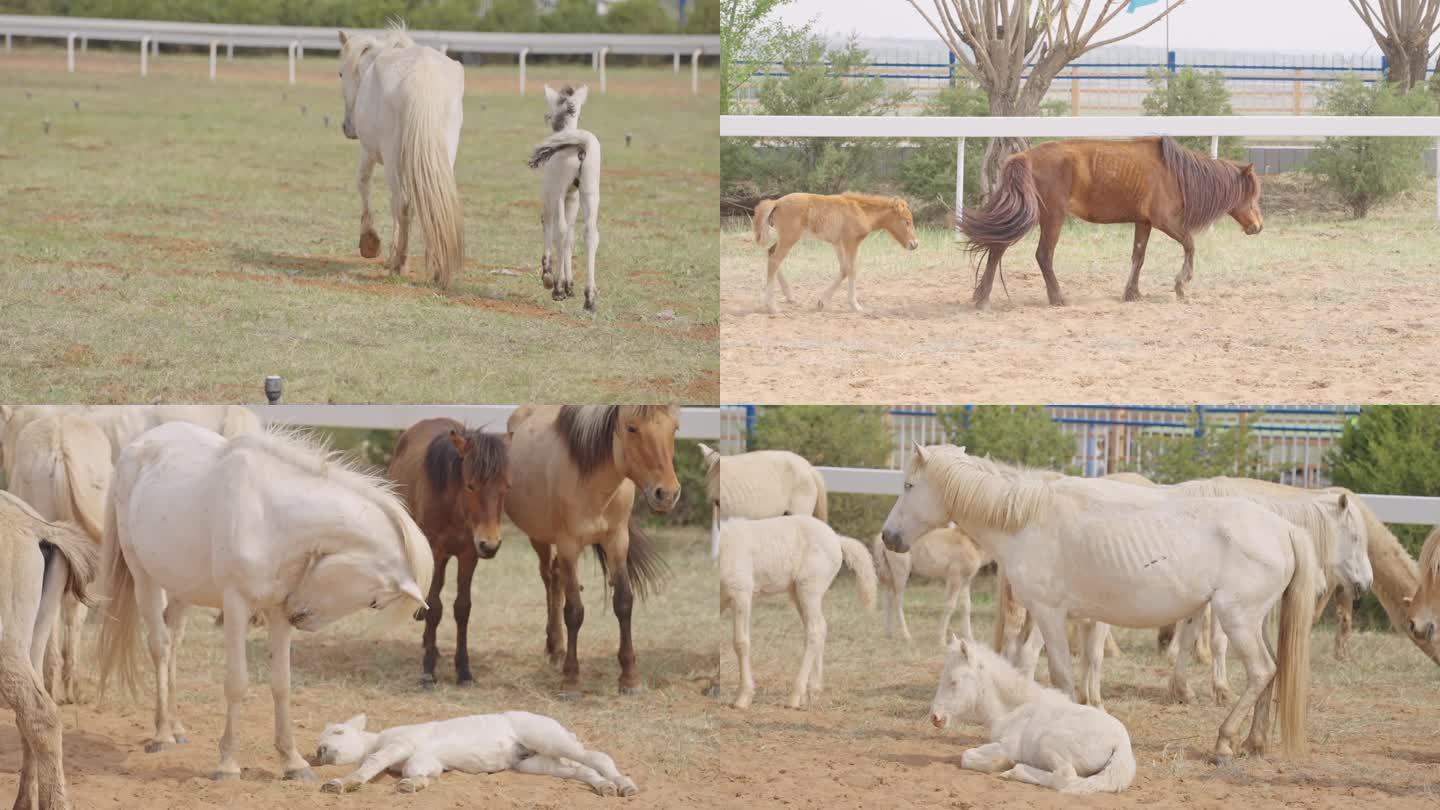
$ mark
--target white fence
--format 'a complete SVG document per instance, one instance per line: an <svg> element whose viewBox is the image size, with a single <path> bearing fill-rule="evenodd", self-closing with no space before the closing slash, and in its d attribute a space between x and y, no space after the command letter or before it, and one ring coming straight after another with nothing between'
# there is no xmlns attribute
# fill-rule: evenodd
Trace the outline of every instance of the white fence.
<svg viewBox="0 0 1440 810"><path fill-rule="evenodd" d="M158 55L161 42L172 45L209 46L211 80L216 79L218 47L224 45L229 59L235 47L286 49L289 59L289 83L295 83L296 60L303 59L305 50L339 51L337 30L329 27L263 26L66 17L0 15L0 32L4 33L6 52L11 50L13 36L66 41L68 70L75 73L77 40L83 53L89 40L140 43L140 75L147 76L149 59ZM683 56L690 57L692 93L699 93L699 63L702 56L717 56L720 52L719 35L560 34L436 31L409 31L417 43L435 47L444 52L512 54L518 57L520 94L524 95L526 63L529 54L591 55L594 68L599 70L600 92L606 91L606 55L672 55L674 72L678 73Z"/></svg>
<svg viewBox="0 0 1440 810"><path fill-rule="evenodd" d="M953 138L957 141L956 211L962 208L964 155L967 137L1073 137L1210 136L1212 157L1217 153L1219 137L1342 137L1347 136L1422 137L1434 140L1440 148L1440 116L1378 116L1360 117L1326 116L1178 116L1015 117L803 116L721 115L720 122L721 137L772 137L887 138L892 139ZM1440 170L1436 174L1436 211L1440 220Z"/></svg>

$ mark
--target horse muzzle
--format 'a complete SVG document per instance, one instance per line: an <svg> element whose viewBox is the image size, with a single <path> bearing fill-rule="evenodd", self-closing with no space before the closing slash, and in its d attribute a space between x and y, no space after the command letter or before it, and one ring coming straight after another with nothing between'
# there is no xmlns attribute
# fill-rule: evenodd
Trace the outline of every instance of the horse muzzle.
<svg viewBox="0 0 1440 810"><path fill-rule="evenodd" d="M654 511L660 513L669 513L678 503L681 489L677 486L676 490L668 490L663 487L657 486L645 490L645 498L648 506Z"/></svg>
<svg viewBox="0 0 1440 810"><path fill-rule="evenodd" d="M1248 235L1257 235L1261 233L1264 225L1260 224L1250 226L1246 226L1243 231Z"/></svg>
<svg viewBox="0 0 1440 810"><path fill-rule="evenodd" d="M312 765L329 765L334 764L337 757L337 752L323 744L318 747Z"/></svg>
<svg viewBox="0 0 1440 810"><path fill-rule="evenodd" d="M949 716L943 713L932 712L930 715L930 722L938 729L944 729L948 724Z"/></svg>
<svg viewBox="0 0 1440 810"><path fill-rule="evenodd" d="M481 538L476 538L475 543L476 552L481 559L491 559L495 557L501 547L502 539L496 537L493 541Z"/></svg>
<svg viewBox="0 0 1440 810"><path fill-rule="evenodd" d="M347 139L355 140L358 139L358 135L355 130L353 125L347 117L342 123L342 132Z"/></svg>
<svg viewBox="0 0 1440 810"><path fill-rule="evenodd" d="M886 548L893 552L900 553L907 553L909 550L909 545L905 543L899 532L895 532L890 530L883 530L881 536L882 542Z"/></svg>
<svg viewBox="0 0 1440 810"><path fill-rule="evenodd" d="M918 240L910 240L907 245L907 250L913 251L918 249L919 245Z"/></svg>
<svg viewBox="0 0 1440 810"><path fill-rule="evenodd" d="M1436 625L1434 621L1419 622L1413 619L1409 620L1409 630L1414 639L1430 643L1435 640L1436 630Z"/></svg>

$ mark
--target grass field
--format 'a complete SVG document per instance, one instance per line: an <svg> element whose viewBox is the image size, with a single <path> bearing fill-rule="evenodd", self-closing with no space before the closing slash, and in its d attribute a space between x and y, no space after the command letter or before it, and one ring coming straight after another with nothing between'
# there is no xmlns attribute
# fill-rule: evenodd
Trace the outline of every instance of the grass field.
<svg viewBox="0 0 1440 810"><path fill-rule="evenodd" d="M975 263L949 229L921 229L921 248L909 254L882 233L864 243L858 259L858 297L867 314L851 314L841 290L823 313L814 304L838 272L832 247L812 240L800 242L782 266L798 297L772 318L760 306L767 260L745 221L725 224L721 239L723 401L771 403L947 401L1024 403L1062 401L1346 402L1432 401L1440 396L1440 381L1429 358L1440 355L1440 306L1433 292L1440 239L1432 193L1423 190L1360 221L1346 219L1305 184L1289 176L1264 179L1264 233L1247 238L1228 216L1197 238L1195 273L1186 302L1176 301L1171 287L1183 259L1179 245L1157 232L1151 238L1141 279L1142 302L1124 303L1120 297L1130 270L1132 226L1068 222L1056 249L1055 269L1070 306L1050 308L1034 258L1037 236L1033 233L1007 252L1003 267L1008 290L995 283L988 312L976 312L971 303Z"/></svg>
<svg viewBox="0 0 1440 810"><path fill-rule="evenodd" d="M358 256L357 146L338 131L343 111L333 55L314 54L302 63L298 85L286 85L284 59L221 60L218 82L208 82L206 57L163 54L141 80L134 53L83 53L77 74L65 74L63 50L43 49L0 55L0 397L0 401L257 401L265 374L284 376L287 402L404 402L610 400L714 401L718 391L717 225L718 159L715 76L705 74L701 96L690 95L689 75L664 68L611 68L606 96L587 65L531 67L528 96L518 96L514 66L469 68L457 177L466 214L466 264L447 294L438 292L423 274L423 238L415 226L406 278L393 282L380 262ZM540 284L539 176L524 165L532 145L547 134L541 85L548 81L593 84L580 124L598 135L605 147L597 276L599 314L583 313L580 298L555 304ZM392 235L383 169L376 172L372 202L386 250Z"/></svg>
<svg viewBox="0 0 1440 810"><path fill-rule="evenodd" d="M587 609L580 644L584 699L558 701L560 675L543 660L543 592L527 542L513 533L477 573L470 642L476 687L454 686L449 594L441 634L440 688L419 690L421 625L408 621L389 628L359 616L297 641L294 652L294 715L301 750L312 752L324 724L367 711L373 727L508 708L553 714L591 746L610 753L642 789L627 808L1120 807L1433 807L1440 796L1440 715L1434 710L1440 671L1397 634L1356 633L1349 661L1337 663L1330 654L1332 628L1321 624L1314 633L1310 728L1313 754L1297 760L1242 758L1220 770L1206 762L1222 713L1208 698L1208 669L1189 670L1201 702L1179 707L1166 699L1167 664L1154 650L1153 632L1119 631L1123 657L1106 661L1106 708L1129 727L1139 765L1136 785L1119 797L1076 799L958 769L960 753L984 740L984 729L964 724L942 735L926 722L939 670L940 652L934 642L942 591L936 584L913 583L906 600L914 647L882 637L879 616L859 608L853 578L844 573L827 598L826 690L815 707L798 713L783 707L800 655L802 628L792 608L781 597L756 603L753 644L758 690L754 707L744 713L727 707L737 688L729 619L716 617L717 589L705 532L695 529L656 532L674 576L662 593L635 609L635 638L644 691L637 698L617 696L616 627L593 562L582 564ZM346 798L322 795L315 786L282 782L272 747L263 633L250 632L251 690L243 714L242 781L223 784L209 782L223 723L221 634L204 611L195 611L181 652L178 701L192 743L151 756L140 749L152 729L152 699L111 696L102 708L89 701L65 708L67 774L76 806L220 808L403 807L424 810L459 807L552 808L618 806L577 783L513 774L490 776L447 775L423 794L397 798L389 776ZM14 789L19 758L11 715L0 712L0 796ZM989 636L992 582L976 581L975 633ZM694 678L712 672L720 655L723 699L704 698ZM1232 687L1240 687L1243 667L1231 660ZM319 768L322 778L341 776L345 767Z"/></svg>

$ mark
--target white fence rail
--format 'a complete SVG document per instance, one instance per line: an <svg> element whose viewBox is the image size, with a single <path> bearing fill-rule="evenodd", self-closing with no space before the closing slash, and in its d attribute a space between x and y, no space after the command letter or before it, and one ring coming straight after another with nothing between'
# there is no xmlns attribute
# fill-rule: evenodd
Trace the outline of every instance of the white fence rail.
<svg viewBox="0 0 1440 810"><path fill-rule="evenodd" d="M210 79L215 79L217 48L223 44L231 57L235 47L285 49L289 57L289 82L295 83L295 62L303 58L305 50L339 51L339 43L335 27L265 26L46 16L0 15L0 30L4 35L6 52L11 49L13 36L61 40L67 43L67 67L75 73L77 40L83 52L87 40L133 42L141 45L140 73L147 75L149 58L159 53L159 44L205 46L210 48ZM524 78L526 59L531 54L591 55L594 67L599 70L601 93L605 92L605 63L607 55L672 55L674 69L678 74L682 56L690 56L692 92L698 93L700 57L720 54L719 35L668 35L513 33L410 30L410 34L417 42L446 52L512 54L519 58L521 95L525 92Z"/></svg>
<svg viewBox="0 0 1440 810"><path fill-rule="evenodd" d="M1087 117L813 116L721 115L720 124L721 137L777 137L886 138L895 139L952 138L957 140L956 211L962 208L964 142L970 137L1071 137L1210 136L1212 157L1217 152L1219 137L1333 137L1358 136L1430 138L1440 147L1440 116L1379 116L1357 117L1333 116L1104 116ZM1436 174L1436 210L1440 219L1440 170Z"/></svg>
<svg viewBox="0 0 1440 810"><path fill-rule="evenodd" d="M494 433L504 432L507 419L517 406L483 405L250 405L250 409L256 412L266 423L317 427L403 430L421 419L446 417L455 419L471 427ZM686 407L680 409L679 438L690 440L712 440L720 435L720 409L716 407Z"/></svg>

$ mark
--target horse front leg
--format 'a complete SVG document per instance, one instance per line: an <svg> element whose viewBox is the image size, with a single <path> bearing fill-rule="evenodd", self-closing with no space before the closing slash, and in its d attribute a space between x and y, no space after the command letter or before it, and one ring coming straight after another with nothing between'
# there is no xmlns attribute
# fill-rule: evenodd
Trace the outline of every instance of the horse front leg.
<svg viewBox="0 0 1440 810"><path fill-rule="evenodd" d="M848 251L843 239L832 244L836 256L839 273L835 281L823 292L816 305L816 310L824 310L832 296L845 280L849 274L850 270L848 266Z"/></svg>
<svg viewBox="0 0 1440 810"><path fill-rule="evenodd" d="M1193 236L1187 232L1180 230L1178 235L1173 233L1169 234L1181 244L1184 252L1184 257L1181 271L1176 276L1174 287L1177 299L1185 301L1186 293L1186 288L1193 276L1194 252L1194 243Z"/></svg>
<svg viewBox="0 0 1440 810"><path fill-rule="evenodd" d="M315 781L319 779L295 746L290 715L290 646L293 630L281 611L273 611L269 617L270 684L274 709L274 747L285 760L283 779L288 780Z"/></svg>
<svg viewBox="0 0 1440 810"><path fill-rule="evenodd" d="M381 247L381 241L374 227L370 199L371 182L377 157L362 145L357 173L357 185L362 205L359 247L361 256L368 259L378 257Z"/></svg>
<svg viewBox="0 0 1440 810"><path fill-rule="evenodd" d="M566 548L556 548L556 586L562 589L564 596L563 614L567 633L567 644L562 671L562 697L573 698L579 697L578 635L584 620L584 608L581 598L581 588L576 569L576 561Z"/></svg>
<svg viewBox="0 0 1440 810"><path fill-rule="evenodd" d="M563 592L558 586L554 561L554 548L551 544L531 539L531 544L537 555L539 572L546 589L547 617L545 654L552 665L559 665L564 657L564 642L560 632L563 619Z"/></svg>
<svg viewBox="0 0 1440 810"><path fill-rule="evenodd" d="M636 668L631 621L634 596L632 586L625 568L625 561L623 555L617 561L616 557L610 557L614 566L612 578L613 594L613 607L619 627L620 641L618 653L618 660L621 670L618 687L620 695L635 695L640 693L641 682Z"/></svg>
<svg viewBox="0 0 1440 810"><path fill-rule="evenodd" d="M224 623L226 670L225 684L226 708L226 724L220 743L220 762L212 778L216 780L239 779L242 770L238 761L240 717L246 695L248 676L246 661L246 633L250 611L249 606L240 595L232 591L226 593L223 602L224 614L231 618ZM288 626L288 619L276 610L268 619L271 624L279 623Z"/></svg>
<svg viewBox="0 0 1440 810"><path fill-rule="evenodd" d="M1150 222L1136 222L1135 227L1135 234L1132 252L1132 270L1126 287L1123 294L1123 299L1128 302L1139 301L1141 297L1139 286L1139 278L1152 228Z"/></svg>
<svg viewBox="0 0 1440 810"><path fill-rule="evenodd" d="M1337 623L1334 652L1335 659L1342 661L1348 659L1348 644L1353 628L1354 593L1347 585L1342 584L1337 586L1335 615Z"/></svg>
<svg viewBox="0 0 1440 810"><path fill-rule="evenodd" d="M1043 638L1048 661L1052 685L1072 700L1076 700L1075 682L1067 634L1067 618L1063 612L1047 606L1028 606L1029 614Z"/></svg>
<svg viewBox="0 0 1440 810"><path fill-rule="evenodd" d="M472 580L478 561L478 553L474 550L474 546L470 545L467 551L459 557L459 567L457 575L457 594L454 604L454 615L457 636L455 658L457 686L472 686L474 682L470 667L468 652L468 625L472 606L471 597Z"/></svg>

